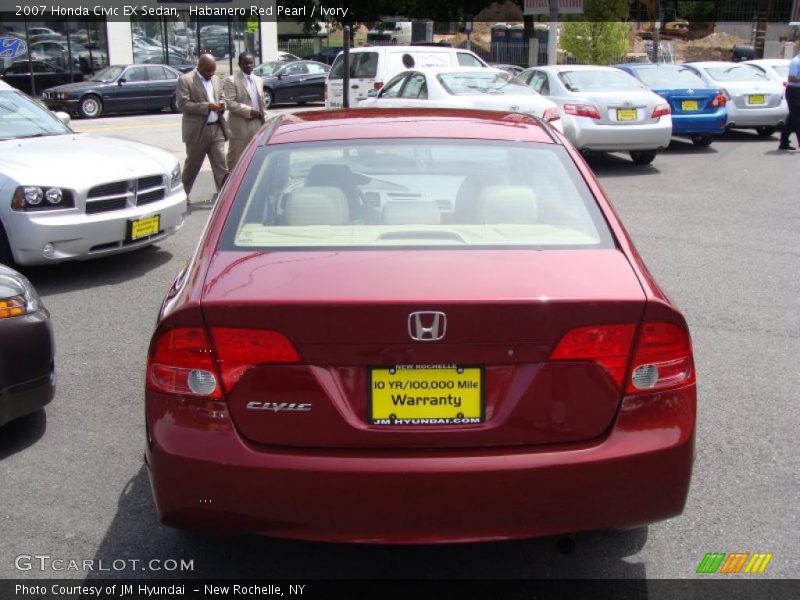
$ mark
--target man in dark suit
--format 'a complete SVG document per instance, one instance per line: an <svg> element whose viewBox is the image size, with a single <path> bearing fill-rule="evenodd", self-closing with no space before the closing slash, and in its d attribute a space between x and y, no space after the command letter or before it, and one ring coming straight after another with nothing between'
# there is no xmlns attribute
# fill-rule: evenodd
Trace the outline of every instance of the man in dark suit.
<svg viewBox="0 0 800 600"><path fill-rule="evenodd" d="M177 106L183 114L182 123L182 139L186 147L186 157L182 175L183 184L188 197L206 156L208 156L218 191L228 171L225 158L224 144L228 137L228 127L224 116L225 105L221 83L215 75L216 63L211 54L204 54L199 57L197 68L179 78L177 88Z"/></svg>

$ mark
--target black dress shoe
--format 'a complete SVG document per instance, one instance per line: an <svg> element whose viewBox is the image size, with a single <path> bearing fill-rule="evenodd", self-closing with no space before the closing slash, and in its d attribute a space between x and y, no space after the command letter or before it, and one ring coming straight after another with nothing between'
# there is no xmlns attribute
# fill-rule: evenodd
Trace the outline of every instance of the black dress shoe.
<svg viewBox="0 0 800 600"><path fill-rule="evenodd" d="M792 151L797 149L793 146L789 145L780 145L778 148L778 150L790 150Z"/></svg>

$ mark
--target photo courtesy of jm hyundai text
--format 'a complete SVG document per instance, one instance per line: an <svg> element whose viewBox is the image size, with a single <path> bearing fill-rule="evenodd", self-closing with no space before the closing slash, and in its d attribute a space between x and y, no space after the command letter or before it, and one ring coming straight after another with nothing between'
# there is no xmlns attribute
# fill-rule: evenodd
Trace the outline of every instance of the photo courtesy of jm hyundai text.
<svg viewBox="0 0 800 600"><path fill-rule="evenodd" d="M518 113L453 109L355 109L306 112L272 118L250 145L224 185L194 257L174 281L162 305L149 350L146 374L146 461L159 518L168 525L201 531L341 542L404 544L492 541L641 526L681 514L686 500L694 458L696 383L692 347L686 321L648 271L590 168L562 134L543 120Z"/></svg>

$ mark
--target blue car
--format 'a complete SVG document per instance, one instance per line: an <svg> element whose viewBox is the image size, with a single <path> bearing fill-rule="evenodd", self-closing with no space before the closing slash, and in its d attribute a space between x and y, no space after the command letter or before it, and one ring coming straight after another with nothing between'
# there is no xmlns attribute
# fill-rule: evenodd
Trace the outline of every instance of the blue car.
<svg viewBox="0 0 800 600"><path fill-rule="evenodd" d="M720 89L711 87L689 70L680 65L670 64L623 64L615 66L640 80L643 84L668 101L672 114L673 134L677 136L688 136L696 146L709 146L713 140L712 134L724 134L727 121L727 98Z"/></svg>

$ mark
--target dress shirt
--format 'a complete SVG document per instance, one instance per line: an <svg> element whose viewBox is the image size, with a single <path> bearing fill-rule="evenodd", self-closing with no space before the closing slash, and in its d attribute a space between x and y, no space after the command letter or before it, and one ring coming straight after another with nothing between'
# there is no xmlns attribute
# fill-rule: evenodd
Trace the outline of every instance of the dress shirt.
<svg viewBox="0 0 800 600"><path fill-rule="evenodd" d="M203 77L198 71L197 76L199 77L204 88L209 102L216 102L214 95L213 85L210 79L208 80ZM207 123L216 123L219 119L219 114L215 111L210 111L207 119Z"/></svg>
<svg viewBox="0 0 800 600"><path fill-rule="evenodd" d="M250 95L251 103L252 107L256 109L260 109L259 97L256 88L255 81L252 74L245 76L248 83L248 90Z"/></svg>

